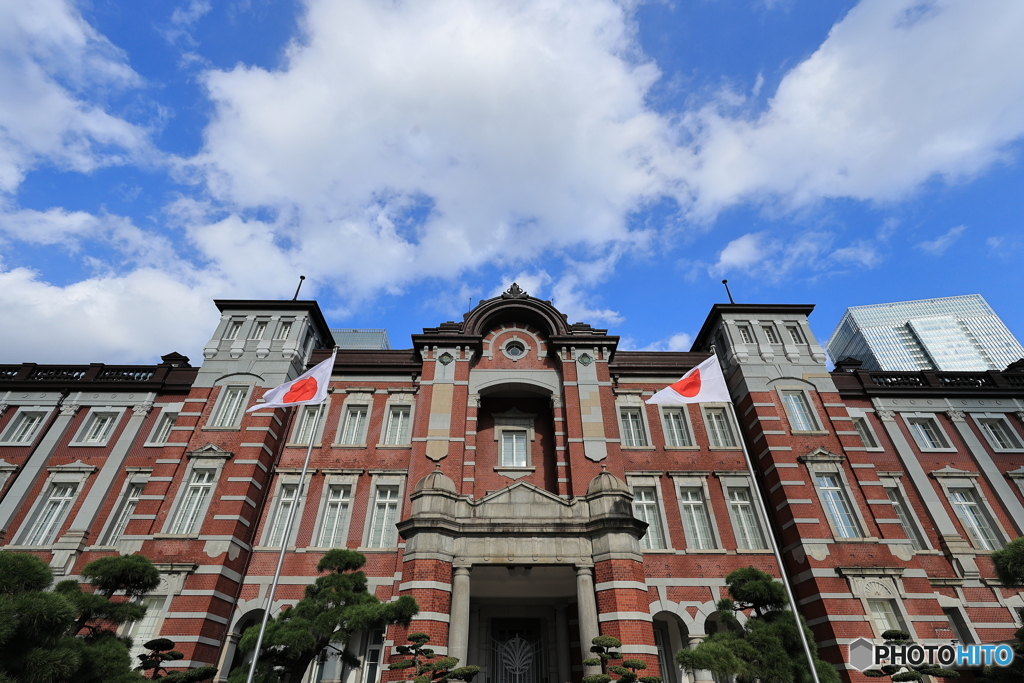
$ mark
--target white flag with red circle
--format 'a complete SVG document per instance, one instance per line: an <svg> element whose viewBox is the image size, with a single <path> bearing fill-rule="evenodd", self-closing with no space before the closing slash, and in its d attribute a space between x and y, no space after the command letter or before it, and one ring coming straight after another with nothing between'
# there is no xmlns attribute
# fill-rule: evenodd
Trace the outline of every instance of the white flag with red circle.
<svg viewBox="0 0 1024 683"><path fill-rule="evenodd" d="M725 379L716 356L712 356L695 367L685 374L680 380L660 391L645 402L648 404L677 405L694 403L717 402L727 402L731 400Z"/></svg>
<svg viewBox="0 0 1024 683"><path fill-rule="evenodd" d="M258 410L303 405L320 404L326 399L336 354L332 356L294 380L283 383L265 392L263 396L264 401L249 408L246 412L252 412Z"/></svg>

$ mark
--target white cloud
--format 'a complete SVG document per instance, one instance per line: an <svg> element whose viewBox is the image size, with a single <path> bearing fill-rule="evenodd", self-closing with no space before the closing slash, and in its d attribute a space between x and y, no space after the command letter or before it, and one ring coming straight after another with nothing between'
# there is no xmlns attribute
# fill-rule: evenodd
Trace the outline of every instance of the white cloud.
<svg viewBox="0 0 1024 683"><path fill-rule="evenodd" d="M686 333L676 333L666 339L655 342L641 349L643 351L689 351L692 344L692 339L690 335Z"/></svg>
<svg viewBox="0 0 1024 683"><path fill-rule="evenodd" d="M187 4L181 5L175 8L170 17L170 26L162 30L165 40L172 44L183 38L187 43L194 45L195 41L192 37L190 31L191 27L211 10L211 4L206 0L190 0Z"/></svg>
<svg viewBox="0 0 1024 683"><path fill-rule="evenodd" d="M219 317L211 299L219 294L217 283L183 282L161 270L142 268L123 276L99 276L61 287L42 281L35 272L24 268L4 269L0 262L0 343L5 362L86 363L101 360L112 363L155 363L160 355L176 350L190 356L195 361L201 361L200 351Z"/></svg>
<svg viewBox="0 0 1024 683"><path fill-rule="evenodd" d="M941 256L962 234L966 230L966 226L961 225L952 228L944 234L933 240L918 243L916 247L933 256Z"/></svg>
<svg viewBox="0 0 1024 683"><path fill-rule="evenodd" d="M918 1L864 0L835 25L820 49L784 76L765 113L751 118L727 103L714 102L686 115L683 123L694 137L693 151L683 175L693 186L693 215L711 216L724 207L746 200L778 202L792 208L835 196L886 202L903 198L935 175L954 182L978 173L1005 155L1006 146L1024 133L1024 4L1013 0L983 2L948 0Z"/></svg>
<svg viewBox="0 0 1024 683"><path fill-rule="evenodd" d="M838 196L880 202L902 199L936 174L951 182L972 176L1008 155L1007 145L1024 134L1024 8L1019 1L864 0L835 25L817 51L786 74L763 112L751 114L748 95L723 91L715 101L680 112L655 112L647 100L659 69L639 53L631 3L608 0L429 0L396 4L365 0L308 0L301 30L279 70L250 67L207 71L203 79L214 107L201 154L178 163L179 177L195 184L196 192L167 208L168 220L196 252L202 269L178 262L170 247L118 217L55 209L38 213L5 204L3 239L84 252L94 241L114 246L134 272L100 275L61 289L27 270L4 270L6 315L55 336L64 299L110 288L102 303L117 336L77 316L83 347L98 357L139 352L151 330L131 331L133 285L144 282L155 288L140 301L157 311L165 290L190 311L211 295L290 296L299 273L308 277L304 292L343 291L350 307L384 292L396 294L429 277L445 280L458 292L460 277L485 266L538 278L533 286L576 320L617 325L624 318L591 295L624 253L649 247L653 228L630 226L631 214L667 197L692 219L710 220L723 208L751 200L785 212ZM96 92L142 84L119 51L87 24L69 1L40 0L30 3L0 2L0 192L14 192L26 173L43 162L82 172L150 155L145 131L104 108ZM818 274L834 264L876 266L880 246L897 227L889 223L875 237L836 247L832 233L810 232L787 236L752 233L731 241L706 270L713 276L745 270L773 282L802 269ZM171 23L185 31L210 9L203 0L178 5ZM37 311L13 312L20 293L41 302ZM193 334L165 324L159 334Z"/></svg>
<svg viewBox="0 0 1024 683"><path fill-rule="evenodd" d="M779 250L779 244L767 240L765 232L746 234L729 242L724 249L720 252L718 260L710 269L712 275L720 275L735 270L749 269L758 264Z"/></svg>
<svg viewBox="0 0 1024 683"><path fill-rule="evenodd" d="M71 3L58 0L34 0L30 2L0 1L0 109L0 192L14 192L29 169L44 161L75 171L88 172L100 166L123 163L135 159L148 150L147 134L139 127L105 111L102 106L90 100L88 95L106 88L123 88L137 85L142 81L127 64L123 54L86 23Z"/></svg>

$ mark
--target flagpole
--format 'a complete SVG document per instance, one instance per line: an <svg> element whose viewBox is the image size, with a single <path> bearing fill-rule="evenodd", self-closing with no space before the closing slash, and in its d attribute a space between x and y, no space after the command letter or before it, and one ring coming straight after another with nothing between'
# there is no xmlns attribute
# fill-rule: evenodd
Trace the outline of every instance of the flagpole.
<svg viewBox="0 0 1024 683"><path fill-rule="evenodd" d="M737 434L751 479L751 488L754 492L760 514L765 525L765 536L772 549L780 571L780 577L786 591L790 607L794 615L797 630L810 670L814 683L820 683L819 677L814 664L814 658L801 623L794 592L787 576L781 553L776 543L766 505L763 499L755 470L733 405L728 412L732 415L737 430Z"/></svg>
<svg viewBox="0 0 1024 683"><path fill-rule="evenodd" d="M281 574L284 560L296 511L304 500L305 496L303 492L314 441L316 437L321 415L323 411L324 403L320 402L309 438L309 442L299 481L297 493L294 504L290 507L285 527L285 532L281 541L281 547L273 579L265 600L264 612L246 683L253 683L256 668L274 596Z"/></svg>

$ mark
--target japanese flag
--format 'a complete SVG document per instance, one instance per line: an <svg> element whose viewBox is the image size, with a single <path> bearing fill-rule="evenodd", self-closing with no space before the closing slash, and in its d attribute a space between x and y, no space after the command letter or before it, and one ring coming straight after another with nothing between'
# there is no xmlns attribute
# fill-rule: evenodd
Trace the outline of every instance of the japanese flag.
<svg viewBox="0 0 1024 683"><path fill-rule="evenodd" d="M680 380L660 391L645 402L649 404L678 405L682 404L712 402L727 402L732 401L716 355L712 356L695 367L685 374Z"/></svg>
<svg viewBox="0 0 1024 683"><path fill-rule="evenodd" d="M329 382L332 374L336 353L329 358L294 380L284 383L265 392L263 396L264 401L249 408L246 412L299 405L321 404L327 397Z"/></svg>

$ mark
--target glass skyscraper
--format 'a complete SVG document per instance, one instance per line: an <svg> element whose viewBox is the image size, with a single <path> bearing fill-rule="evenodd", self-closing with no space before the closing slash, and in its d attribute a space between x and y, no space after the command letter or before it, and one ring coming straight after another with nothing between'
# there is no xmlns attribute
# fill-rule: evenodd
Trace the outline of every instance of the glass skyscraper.
<svg viewBox="0 0 1024 683"><path fill-rule="evenodd" d="M1015 361L1024 357L1024 349L980 294L849 307L825 346L833 362L851 357L863 362L862 368L869 370L910 371L925 370L954 371L1002 370Z"/></svg>

